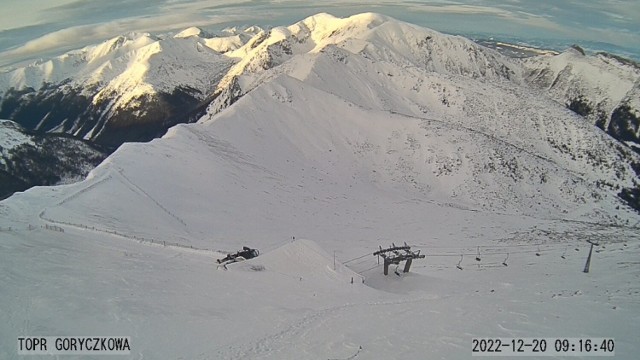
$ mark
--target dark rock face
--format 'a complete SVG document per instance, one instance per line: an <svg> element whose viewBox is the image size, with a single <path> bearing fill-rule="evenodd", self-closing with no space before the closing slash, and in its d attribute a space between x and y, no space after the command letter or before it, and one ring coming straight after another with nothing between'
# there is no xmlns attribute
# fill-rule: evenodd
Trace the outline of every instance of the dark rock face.
<svg viewBox="0 0 640 360"><path fill-rule="evenodd" d="M608 132L607 128L606 128L609 121L609 117L606 112L603 108L602 104L593 104L590 100L583 96L579 96L568 100L566 104L566 107L577 114L589 119L595 120L595 125L599 128L607 132Z"/></svg>
<svg viewBox="0 0 640 360"><path fill-rule="evenodd" d="M566 105L568 109L586 118L595 119L595 125L617 140L629 144L629 143L637 145L631 147L635 152L640 153L640 138L637 134L640 126L640 120L633 108L625 104L617 106L612 112L610 117L601 109L592 105L585 97L578 97L568 101Z"/></svg>
<svg viewBox="0 0 640 360"><path fill-rule="evenodd" d="M202 114L207 105L198 99L202 96L198 90L188 87L176 87L172 93L147 94L135 99L134 104L123 109L112 109L112 102L122 94L114 93L102 98L107 100L94 102L93 97L99 90L95 88L77 88L68 82L56 85L45 84L39 89L28 88L17 90L12 88L5 92L0 100L0 118L10 119L22 126L22 131L31 135L35 144L25 143L5 152L5 164L0 163L0 200L18 191L23 191L34 186L54 185L63 182L81 179L118 147L125 142L145 142L161 136L171 127L177 124L194 121L195 112Z"/></svg>
<svg viewBox="0 0 640 360"><path fill-rule="evenodd" d="M138 99L138 106L115 110L109 116L100 118L100 122L96 126L97 131L89 138L95 143L112 147L116 147L125 142L145 142L161 136L171 127L177 124L189 122L190 114L200 103L196 96L198 92L193 88L177 88L171 93L159 93L155 96L147 95ZM94 113L99 113L100 104Z"/></svg>
<svg viewBox="0 0 640 360"><path fill-rule="evenodd" d="M211 114L215 114L232 105L233 104L244 95L244 91L237 81L237 77L235 77L230 81L229 85L221 89L216 90L209 101L210 105L208 111ZM205 115L207 110L205 108L205 112L200 115Z"/></svg>
<svg viewBox="0 0 640 360"><path fill-rule="evenodd" d="M605 112L599 104L594 104L584 96L579 96L569 99L566 103L566 107L577 114L595 121L594 125L601 129L617 140L628 144L630 143L636 145L631 147L635 152L640 153L640 137L637 135L640 127L640 119L636 110L624 103L617 106L612 112L610 116Z"/></svg>
<svg viewBox="0 0 640 360"><path fill-rule="evenodd" d="M577 97L579 98L572 99L568 101L567 106L569 109L578 114L585 117L591 114L593 110L588 100L583 97Z"/></svg>
<svg viewBox="0 0 640 360"><path fill-rule="evenodd" d="M640 119L628 105L621 105L614 110L611 116L611 120L607 132L616 139L626 142L632 142L636 144L640 144L640 139L638 136L638 130L640 126ZM634 148L635 152L640 152L640 148Z"/></svg>
<svg viewBox="0 0 640 360"><path fill-rule="evenodd" d="M0 170L0 200L4 199L16 192L23 191L31 187L28 183L13 175L4 170Z"/></svg>
<svg viewBox="0 0 640 360"><path fill-rule="evenodd" d="M626 104L621 104L614 109L610 117L600 108L594 105L585 96L579 96L569 100L566 104L567 108L579 115L588 118L595 119L595 125L619 141L639 145L630 147L636 152L640 153L640 138L637 134L640 127L640 118L636 115L637 113L633 108Z"/></svg>
<svg viewBox="0 0 640 360"><path fill-rule="evenodd" d="M636 176L631 187L622 188L617 195L622 201L635 210L640 214L640 160L637 155L635 156L630 150L622 149L619 153L624 154L621 160L629 164L635 173Z"/></svg>
<svg viewBox="0 0 640 360"><path fill-rule="evenodd" d="M114 148L125 142L145 142L162 135L172 126L182 122L188 122L188 113L201 103L198 99L199 93L196 89L185 87L176 88L172 93L161 93L154 95L144 95L136 100L138 105L122 109L111 110L111 99L117 98L119 94L114 94L99 102L94 102L91 96L86 95L91 89L78 89L65 84L56 86L47 85L38 90L30 88L20 90L9 89L0 100L0 118L11 119L27 129L43 133L54 130L72 135L79 138L85 138L97 144Z"/></svg>
<svg viewBox="0 0 640 360"><path fill-rule="evenodd" d="M640 213L640 185L638 185L634 188L627 188L623 189L619 194L618 192L618 197L639 213Z"/></svg>
<svg viewBox="0 0 640 360"><path fill-rule="evenodd" d="M84 178L91 170L106 158L109 153L108 149L100 149L84 141L73 138L67 135L49 134L42 135L31 134L32 143L24 143L6 151L4 155L4 163L0 162L0 199L5 198L18 191L24 191L33 186L52 185L67 181Z"/></svg>
<svg viewBox="0 0 640 360"><path fill-rule="evenodd" d="M77 90L66 84L54 86L45 84L38 90L27 88L19 90L12 88L6 91L0 103L0 118L13 120L27 129L47 132L59 126L66 132L74 131L74 120L81 118L90 121L90 114L88 110L91 106L91 99L83 95Z"/></svg>

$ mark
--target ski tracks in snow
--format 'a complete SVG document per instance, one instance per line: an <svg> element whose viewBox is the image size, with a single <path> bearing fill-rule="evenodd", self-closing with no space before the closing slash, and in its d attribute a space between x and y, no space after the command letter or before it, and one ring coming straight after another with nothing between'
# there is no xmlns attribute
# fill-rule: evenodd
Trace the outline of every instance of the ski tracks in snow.
<svg viewBox="0 0 640 360"><path fill-rule="evenodd" d="M137 236L124 233L115 230L111 230L83 224L57 220L50 218L46 215L48 209L44 208L39 213L38 218L43 222L47 224L53 224L72 228L83 231L91 231L121 238L135 241L141 244L160 246L180 250L184 252L198 253L202 255L218 257L223 256L220 252L215 250L190 246L178 243L174 243L141 236ZM126 186L135 192L140 193L145 197L149 199L167 214L187 228L186 222L182 219L169 211L150 195L134 183L124 174L122 169L116 169L116 173L120 175ZM103 183L115 178L112 174L108 175L86 187L75 192L57 203L55 206L61 206Z"/></svg>
<svg viewBox="0 0 640 360"><path fill-rule="evenodd" d="M291 323L278 331L265 336L251 344L244 344L242 343L231 345L224 349L219 350L216 354L215 358L226 359L257 359L266 357L284 350L289 347L295 347L299 345L290 341L293 339L306 339L311 331L334 318L342 312L354 308L386 306L393 306L402 304L417 303L431 301L442 298L439 296L432 295L416 298L400 300L379 301L360 303L349 303L326 308L315 311ZM365 349L361 344L355 354L343 359L354 359ZM329 359L342 359L336 354L324 354Z"/></svg>
<svg viewBox="0 0 640 360"><path fill-rule="evenodd" d="M186 228L187 228L186 222L181 218L174 214L166 208L147 192L132 181L125 175L123 169L116 169L117 173L119 174L129 187L136 192L138 192L149 199L155 204L164 212L176 220L180 223Z"/></svg>

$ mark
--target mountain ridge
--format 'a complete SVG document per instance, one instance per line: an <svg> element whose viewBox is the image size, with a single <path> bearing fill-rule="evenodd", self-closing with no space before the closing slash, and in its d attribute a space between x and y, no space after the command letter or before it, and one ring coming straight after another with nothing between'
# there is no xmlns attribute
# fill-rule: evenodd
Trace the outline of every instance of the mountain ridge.
<svg viewBox="0 0 640 360"><path fill-rule="evenodd" d="M446 35L374 13L361 14L342 19L322 12L287 27L278 27L268 30L248 28L244 30L231 29L218 37L194 27L172 36L159 36L143 33L120 36L92 46L0 75L1 117L17 120L25 126L43 131L62 131L114 147L125 141L148 141L176 123L193 121L188 117L171 115L180 112L180 107L195 108L196 104L230 94L236 98L247 91L232 88L249 85L234 80L238 76L258 74L264 70L278 67L296 54L317 52L330 44L386 62L402 62L436 72L456 73L473 77L502 77L518 83L527 82L546 89L562 103L634 149L638 148L638 105L634 99L639 85L629 86L640 79L640 70L615 57L601 54L585 56L572 49L555 56L535 56L522 61L505 57L462 37ZM54 105L58 101L77 103L70 108L91 108L77 115L74 121L49 115L58 113ZM116 128L134 126L134 122L155 124L156 130L150 128L134 136L123 136ZM597 72L610 74L607 82L587 80ZM402 51L402 57L391 59L388 55ZM229 105L231 99L227 97L217 102ZM150 112L157 112L156 116L145 116L145 107ZM219 69L217 75L210 74L210 67ZM395 48L396 52L377 51L386 48ZM585 69L590 66L597 71L573 70L569 69ZM208 58L199 64L193 58ZM368 54L367 46L377 52ZM40 117L42 121L33 122L33 117Z"/></svg>
<svg viewBox="0 0 640 360"><path fill-rule="evenodd" d="M10 83L15 85L0 91L2 98L0 113L4 117L15 119L33 130L65 132L103 145L118 146L125 141L148 141L162 134L169 127L184 120L181 114L184 110L195 106L205 98L221 72L232 63L230 59L207 47L202 40L193 37L160 39L147 34L132 34L118 37L48 61L0 75L0 84Z"/></svg>
<svg viewBox="0 0 640 360"><path fill-rule="evenodd" d="M583 125L560 112L550 100L592 120L583 109L592 108L572 98L605 102L602 113L612 113L608 126L602 127L632 149L636 149L634 124L637 112L633 90L637 69L614 58L584 56L573 49L556 56L538 56L523 60L509 58L462 37L446 35L377 14L367 13L342 19L326 14L315 15L287 27L277 27L266 31L261 29L233 30L221 37L243 35L245 43L241 46L233 41L233 49L223 54L208 47L200 29L190 28L184 33L168 37L137 34L122 36L59 58L84 69L78 79L67 80L59 85L47 84L39 90L31 88L11 89L2 96L0 115L22 116L27 127L43 131L71 133L98 143L117 146L124 141L147 141L161 135L174 124L210 119L262 85L286 75L366 109L422 119L431 119L489 136L542 159L558 163L572 159L568 171L579 173L600 164L599 175L587 180L604 182L611 189L632 194L639 187L637 178L638 158L618 145L609 145L618 153L614 157L602 156L592 150L594 142L602 142L601 134L577 138L566 130L587 134L588 121ZM34 65L53 80L52 62ZM582 80L590 73L589 69L603 69L598 78ZM24 70L1 76L5 84L14 75L26 74ZM616 80L620 78L633 85L615 87ZM565 122L562 132L553 121ZM603 169L616 170L604 176ZM545 117L553 107L551 119Z"/></svg>

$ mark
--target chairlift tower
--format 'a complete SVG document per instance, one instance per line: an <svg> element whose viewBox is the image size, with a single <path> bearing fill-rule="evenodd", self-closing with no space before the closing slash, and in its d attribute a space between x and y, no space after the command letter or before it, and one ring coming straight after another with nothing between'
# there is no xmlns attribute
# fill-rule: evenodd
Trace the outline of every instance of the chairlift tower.
<svg viewBox="0 0 640 360"><path fill-rule="evenodd" d="M382 257L384 261L384 275L388 275L388 269L390 264L399 265L403 261L405 261L405 265L403 271L405 273L409 272L413 259L425 258L425 255L421 255L419 250L415 252L411 251L409 246L405 242L403 246L396 246L393 242L391 247L384 249L380 246L378 251L374 252L372 255Z"/></svg>

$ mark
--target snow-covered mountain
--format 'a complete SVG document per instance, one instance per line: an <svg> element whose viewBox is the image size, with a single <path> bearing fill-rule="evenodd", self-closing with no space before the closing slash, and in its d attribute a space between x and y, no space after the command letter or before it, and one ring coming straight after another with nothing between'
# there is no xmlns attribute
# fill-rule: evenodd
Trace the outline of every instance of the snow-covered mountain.
<svg viewBox="0 0 640 360"><path fill-rule="evenodd" d="M187 122L204 113L201 122L211 121L238 100L265 86L275 86L276 100L288 103L312 86L323 99L322 106L334 113L334 98L361 109L419 121L424 131L435 124L456 133L434 146L431 130L418 140L415 133L398 132L415 146L410 153L390 148L391 157L367 165L380 174L382 163L404 163L402 171L383 170L393 181L402 179L429 196L455 197L472 208L530 213L547 212L549 205L558 216L578 210L577 204L595 204L613 197L607 208L618 208L618 198L638 209L640 159L630 150L634 145L638 67L614 57L582 55L577 47L559 55L514 59L458 36L450 36L368 12L343 19L320 13L287 27L277 27L267 31L254 27L241 32L230 28L218 39L197 28L190 28L170 37L155 37L148 34L130 34L44 62L3 74L2 83L12 85L4 94L2 112L15 116L29 115L36 129L69 132L100 143L115 144L142 134L150 138L178 122ZM593 116L591 104L598 102L599 123L609 116L614 120L599 125L632 147L625 147L565 110L565 106L586 117ZM376 149L385 149L388 143L366 141ZM49 82L62 85L47 85L37 92L32 87ZM564 174L549 185L549 174ZM465 137L464 146L450 144ZM595 211L608 219L609 211ZM273 110L284 117L286 110ZM250 95L251 103L262 101ZM311 108L298 113L312 113Z"/></svg>
<svg viewBox="0 0 640 360"><path fill-rule="evenodd" d="M104 145L117 146L126 141L147 141L162 134L171 126L181 122L187 122L199 105L214 88L218 81L234 61L216 50L226 47L233 50L236 39L219 39L212 45L213 40L198 37L192 28L173 37L159 37L148 34L130 34L114 38L95 46L90 46L49 60L37 62L29 66L0 74L0 115L11 119L30 129L51 132L63 132Z"/></svg>
<svg viewBox="0 0 640 360"><path fill-rule="evenodd" d="M640 162L638 155L565 107L550 90L531 86L532 74L524 70L536 60L510 59L461 37L449 36L375 14L362 14L343 19L320 13L288 27L259 32L244 45L223 55L206 50L206 57L237 59L207 97L212 100L198 126L173 128L162 140L146 145L121 147L99 171L109 173L114 165L118 173L143 170L154 174L153 186L159 193L150 197L180 208L168 211L179 219L191 217L181 212L205 208L217 198L209 183L194 182L190 168L220 178L226 171L212 164L211 156L220 156L228 146L233 162L251 153L251 165L264 170L266 178L287 179L282 186L265 181L258 188L272 195L275 188L304 189L294 197L304 198L305 181L321 181L325 192L347 193L359 181L390 192L410 193L414 197L474 210L628 225L637 223ZM151 49L173 45L200 48L198 29L189 29L174 38L150 42ZM132 92L142 88L134 83L170 89L162 75L133 78L119 75L95 96L103 95L108 87L130 78ZM603 75L591 81L611 94L611 102L625 92L611 86L611 80ZM557 65L578 62L570 52L541 60ZM212 224L208 221L189 223L190 230L208 233ZM127 203L128 195L114 190L110 201ZM134 158L134 164L150 164L153 168L123 169ZM245 204L261 196L244 190ZM601 68L612 78L622 75L613 68ZM149 67L144 74L159 74L162 67ZM104 217L115 217L105 201ZM132 54L147 54L148 46L142 46ZM174 184L184 184L185 188L164 192ZM95 53L112 55L112 50L91 50ZM220 189L236 180L221 180ZM174 51L161 51L162 60ZM124 75L136 67L127 66ZM234 186L228 192L242 192ZM167 162L166 156L180 160ZM119 46L132 46L125 40ZM305 155L299 159L289 154Z"/></svg>
<svg viewBox="0 0 640 360"><path fill-rule="evenodd" d="M336 18L328 14L318 14L288 27L277 27L268 32L261 32L239 49L228 55L242 59L231 68L220 82L215 92L216 98L209 109L209 113L215 113L261 83L282 73L290 73L291 63L302 63L322 52L342 50L350 54L357 54L370 61L391 64L404 68L419 68L427 72L462 75L474 78L512 78L519 69L507 59L496 52L480 46L465 38L444 35L431 30L400 22L378 14L366 13L343 19ZM304 65L295 68L304 73Z"/></svg>
<svg viewBox="0 0 640 360"><path fill-rule="evenodd" d="M242 47L228 54L241 60L227 72L215 91L215 99L209 108L209 113L216 113L265 80L283 73L290 73L288 61L301 55L309 57L333 47L357 54L374 62L395 64L403 68L418 68L424 71L450 75L459 75L476 78L509 80L517 85L529 84L581 116L637 151L640 145L639 95L640 67L633 62L603 52L594 56L584 55L577 46L559 54L545 53L524 59L508 58L462 37L447 36L409 24L395 21L377 14L362 14L340 20L327 14L319 14L288 27L281 27L259 34ZM298 59L292 62L307 61Z"/></svg>
<svg viewBox="0 0 640 360"><path fill-rule="evenodd" d="M614 337L617 358L635 359L640 348L637 341L638 287L640 155L566 107L552 91L532 83L527 63L506 57L463 38L448 36L371 13L340 19L322 13L288 27L262 31L224 55L231 64L200 101L203 114L196 123L175 125L162 137L146 143L125 143L80 182L58 187L36 187L0 202L0 305L0 339L28 335L115 335L132 337L132 358L249 359L470 358L472 338L521 337ZM372 251L392 243L407 243L428 257L415 261L410 273L385 276ZM215 260L246 245L259 249L261 256L217 270ZM191 29L168 42L200 44L198 29ZM585 240L597 242L589 275L582 272L589 248ZM18 358L15 347L2 344L0 358ZM10 143L29 141L16 135Z"/></svg>
<svg viewBox="0 0 640 360"><path fill-rule="evenodd" d="M82 180L97 165L107 157L106 152L88 143L63 134L38 134L27 131L13 121L5 120L0 120L0 198L4 198L18 191L23 191L33 186L42 185L58 185Z"/></svg>
<svg viewBox="0 0 640 360"><path fill-rule="evenodd" d="M594 56L585 55L584 51L576 46L557 56L540 56L527 59L524 63L526 71L525 77L531 83L547 90L550 95L573 111L585 117L591 122L614 137L640 152L640 67L637 63L604 53L600 53Z"/></svg>
<svg viewBox="0 0 640 360"><path fill-rule="evenodd" d="M216 90L216 97L209 107L204 119L214 117L219 111L262 84L285 74L362 107L421 119L438 120L453 126L486 135L546 160L554 162L568 160L566 168L583 180L590 175L584 169L594 167L606 178L591 179L601 186L605 185L637 208L639 162L629 149L615 142L596 145L604 136L587 125L571 118L549 100L563 105L583 116L572 104L558 100L557 84L549 90L533 73L534 64L545 69L564 65L569 68L587 67L584 62L596 63L591 68L580 72L573 78L585 80L584 98L603 99L611 103L626 102L633 113L633 95L614 85L625 79L635 81L640 73L633 66L616 60L615 64L603 63L604 55L586 59L571 57L574 50L555 56L539 56L524 61L508 58L463 38L444 35L375 14L363 14L344 19L338 19L326 14L320 14L285 28L275 28L268 34L261 34L233 53L242 60L231 68ZM607 160L599 154L612 146L618 154ZM625 129L635 126L633 118L626 117ZM479 169L466 174L476 182ZM590 74L598 65L600 74L592 78ZM513 194L512 189L503 188L498 193ZM627 177L628 183L615 185L622 177ZM625 143L633 148L633 139ZM618 121L606 125L612 128Z"/></svg>
<svg viewBox="0 0 640 360"><path fill-rule="evenodd" d="M424 196L446 202L454 198L461 207L557 217L588 218L624 224L630 221L621 202L638 210L640 160L636 154L572 112L566 111L565 105L579 113L583 107L557 100L583 88L582 98L596 99L614 115L623 102L632 114L636 103L633 92L637 67L606 56L586 57L577 48L555 56L541 56L522 60L507 57L464 38L446 35L380 15L368 13L342 19L326 14L315 15L290 26L265 30L252 28L240 33L230 28L225 35L235 34L242 40L228 40L229 51L222 54L207 46L206 32L192 27L171 37L158 38L147 34L131 34L38 65L4 74L4 80L24 92L37 82L65 78L75 66L78 72L61 87L51 87L52 98L69 95L68 90L82 86L91 102L102 109L96 126L54 108L37 126L41 130L55 114L66 119L56 129L90 129L86 136L96 141L101 134L136 134L135 128L160 131L175 122L157 115L160 108L168 114L202 112L201 124L216 120L229 106L246 97L241 106L233 107L233 114L241 114L235 126L255 127L246 123L256 109L269 114L266 119L302 116L322 127L326 116L349 119L383 116L415 123L413 130L394 128L392 136L358 130L362 137L350 138L332 129L326 133L345 141L341 160L363 166L369 180L369 170L389 183L413 189ZM159 108L148 107L145 98L186 88L193 90L191 101L173 103L173 111L163 103L152 100ZM337 112L343 102L361 112ZM351 154L371 153L372 158L356 159ZM16 99L5 95L4 105ZM280 144L281 134L269 140ZM24 113L33 111L27 100ZM260 153L264 150L253 147L250 152ZM306 152L301 144L294 150ZM617 128L612 120L606 127ZM409 146L401 147L399 138ZM556 79L550 86L544 81ZM276 132L292 126L288 123ZM18 97L26 101L31 95ZM217 128L211 135L219 136ZM228 35L217 39L224 42Z"/></svg>

